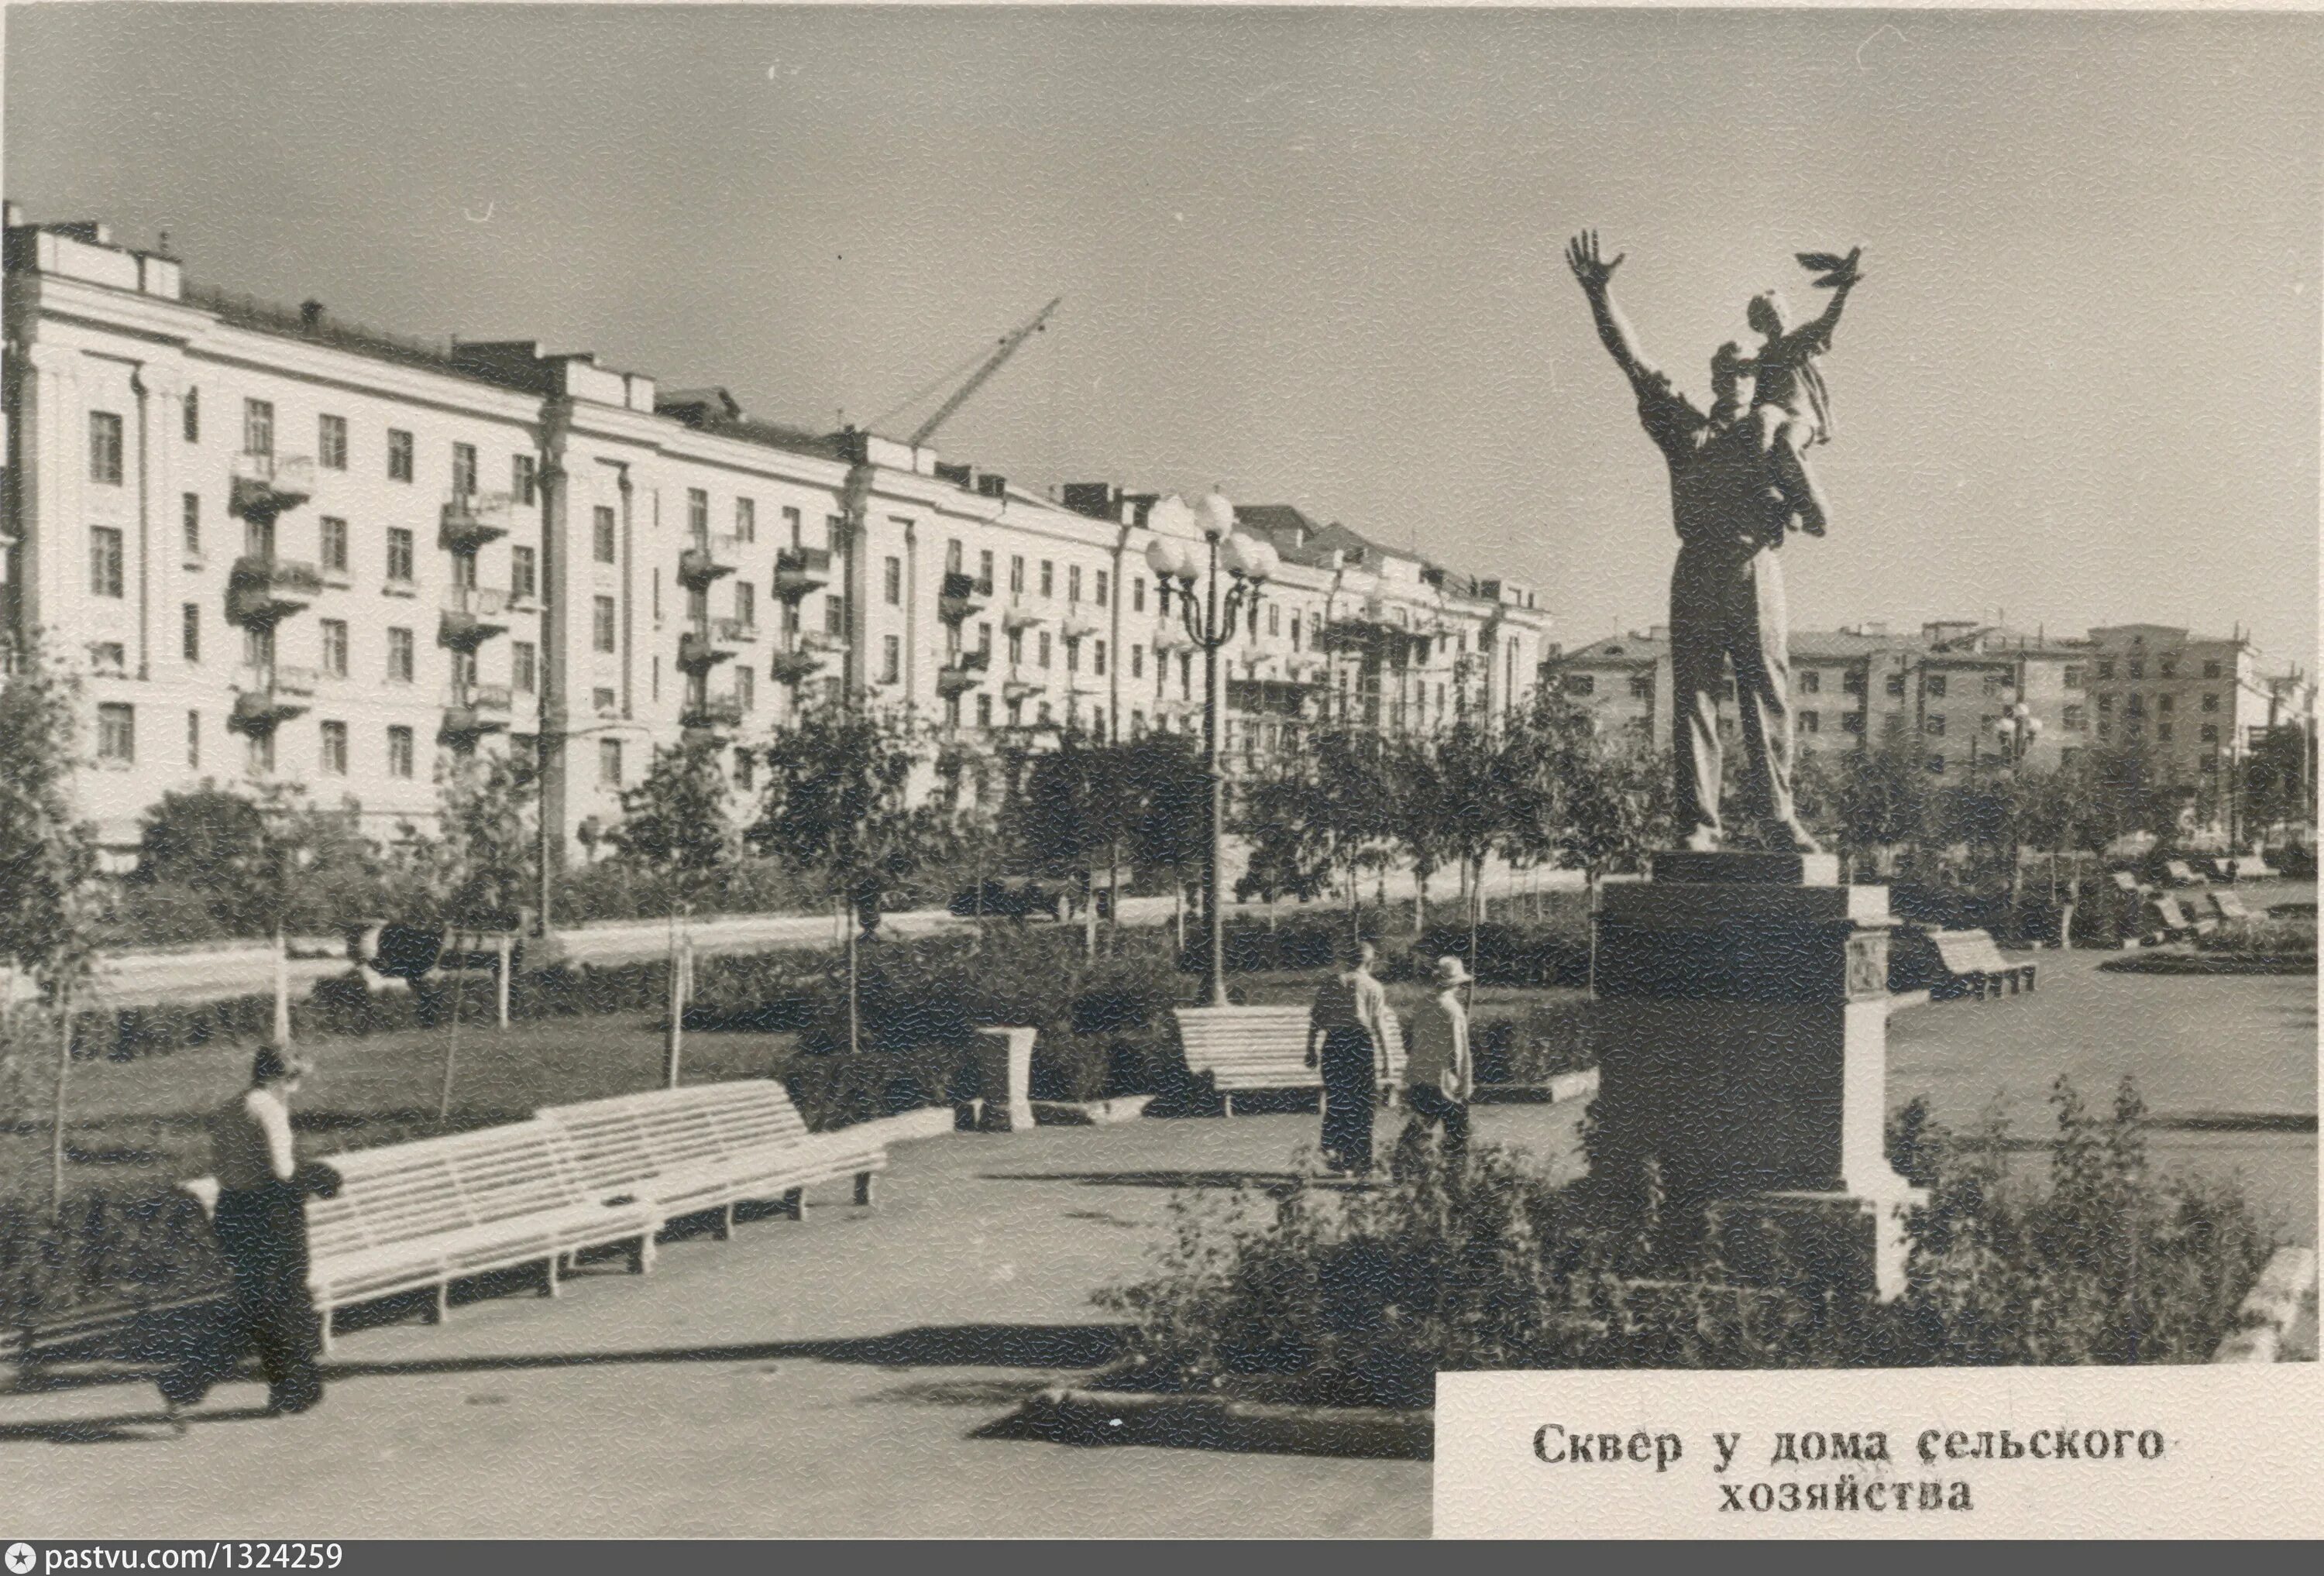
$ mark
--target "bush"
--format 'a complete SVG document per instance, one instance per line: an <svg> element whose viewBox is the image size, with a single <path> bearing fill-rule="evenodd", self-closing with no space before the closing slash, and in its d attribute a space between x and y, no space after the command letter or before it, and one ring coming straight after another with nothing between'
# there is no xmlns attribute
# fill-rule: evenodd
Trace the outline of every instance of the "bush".
<svg viewBox="0 0 2324 1576"><path fill-rule="evenodd" d="M69 1198L53 1221L44 1207L0 1203L0 1328L27 1329L78 1308L204 1295L226 1289L226 1272L203 1211L190 1195L173 1191L126 1197L91 1193Z"/></svg>
<svg viewBox="0 0 2324 1576"><path fill-rule="evenodd" d="M2274 1245L2235 1184L2155 1177L2144 1162L2142 1107L2126 1083L2110 1117L2093 1117L2061 1080L2046 1187L2011 1175L1999 1122L1964 1142L1909 1106L1891 1126L1890 1150L1900 1169L1932 1192L1913 1221L1909 1290L1892 1304L1818 1295L1794 1273L1761 1286L1738 1284L1685 1222L1617 1215L1508 1151L1481 1148L1457 1172L1426 1152L1392 1185L1355 1194L1298 1184L1280 1193L1185 1194L1173 1201L1173 1232L1151 1279L1100 1293L1099 1304L1131 1318L1133 1381L1165 1387L1237 1387L1328 1404L1425 1405L1438 1369L1591 1367L1735 1368L2195 1362L2206 1360Z"/></svg>

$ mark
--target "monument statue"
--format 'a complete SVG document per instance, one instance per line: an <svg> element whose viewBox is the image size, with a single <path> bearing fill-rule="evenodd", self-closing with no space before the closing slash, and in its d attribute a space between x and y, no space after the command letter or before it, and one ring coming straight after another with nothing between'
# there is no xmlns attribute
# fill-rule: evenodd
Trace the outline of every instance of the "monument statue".
<svg viewBox="0 0 2324 1576"><path fill-rule="evenodd" d="M1712 408L1701 411L1644 358L1630 326L1610 296L1610 280L1624 255L1602 259L1594 231L1571 241L1566 261L1588 298L1600 339L1632 384L1641 420L1669 465L1674 525L1681 542L1671 586L1674 772L1681 846L1693 852L1715 852L1724 838L1720 812L1722 754L1716 722L1724 665L1731 663L1748 763L1744 800L1771 848L1808 854L1821 851L1797 817L1791 793L1792 738L1784 581L1776 555L1789 529L1823 535L1830 513L1805 461L1805 450L1831 435L1828 401L1815 358L1827 349L1845 300L1858 281L1860 247L1844 258L1819 253L1799 255L1833 298L1821 317L1793 328L1779 294L1767 290L1748 303L1746 320L1764 337L1756 355L1747 357L1734 341L1721 346L1711 361Z"/></svg>

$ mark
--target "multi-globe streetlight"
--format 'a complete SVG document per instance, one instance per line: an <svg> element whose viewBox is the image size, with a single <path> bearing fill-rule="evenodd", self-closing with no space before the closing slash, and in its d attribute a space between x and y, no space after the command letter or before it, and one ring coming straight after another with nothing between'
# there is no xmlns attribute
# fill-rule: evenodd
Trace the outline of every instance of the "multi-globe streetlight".
<svg viewBox="0 0 2324 1576"><path fill-rule="evenodd" d="M1277 552L1265 539L1236 533L1233 505L1214 491L1191 507L1176 495L1158 501L1148 512L1148 523L1154 535L1147 551L1148 564L1157 578L1161 618L1169 619L1175 587L1179 617L1188 635L1204 652L1204 757L1207 798L1203 888L1207 929L1204 993L1208 1006L1224 1006L1223 909L1221 889L1223 856L1223 781L1221 732L1223 705L1219 653L1245 617L1255 634L1260 590L1277 567ZM1206 547L1198 550L1185 538L1198 531Z"/></svg>

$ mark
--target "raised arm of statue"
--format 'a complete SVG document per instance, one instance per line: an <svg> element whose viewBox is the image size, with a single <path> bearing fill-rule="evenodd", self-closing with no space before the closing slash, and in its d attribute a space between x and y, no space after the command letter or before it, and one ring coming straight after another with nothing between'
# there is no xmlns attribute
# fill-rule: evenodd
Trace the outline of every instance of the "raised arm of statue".
<svg viewBox="0 0 2324 1576"><path fill-rule="evenodd" d="M1572 239L1565 253L1569 266L1587 296L1600 340L1627 377L1636 385L1656 375L1654 369L1646 364L1633 329L1610 296L1610 277L1627 253L1618 253L1610 260L1602 260L1595 231L1585 231Z"/></svg>
<svg viewBox="0 0 2324 1576"><path fill-rule="evenodd" d="M1828 351L1849 292L1863 280L1858 267L1861 247L1852 250L1845 259L1821 253L1798 254L1803 265L1822 272L1816 282L1833 290L1829 305L1819 317L1782 336L1781 356L1794 365Z"/></svg>

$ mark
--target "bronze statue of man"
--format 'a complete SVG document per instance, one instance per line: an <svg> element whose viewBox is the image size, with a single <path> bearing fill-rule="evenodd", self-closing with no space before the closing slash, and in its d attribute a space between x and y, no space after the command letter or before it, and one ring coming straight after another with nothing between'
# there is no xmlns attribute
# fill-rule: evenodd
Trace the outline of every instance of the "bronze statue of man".
<svg viewBox="0 0 2324 1576"><path fill-rule="evenodd" d="M1744 800L1768 847L1811 853L1821 848L1798 819L1791 793L1792 735L1784 582L1777 555L1789 523L1821 528L1821 508L1803 510L1795 440L1777 455L1770 446L1785 423L1757 411L1743 386L1757 370L1733 342L1721 346L1712 361L1713 406L1707 414L1674 391L1668 377L1646 364L1629 325L1609 295L1610 277L1624 257L1602 260L1594 231L1570 243L1566 260L1588 298L1600 338L1634 388L1642 423L1663 453L1670 475L1674 525L1681 542L1671 585L1674 766L1679 836L1687 850L1715 851L1725 838L1720 813L1722 754L1716 719L1725 666L1731 663L1748 763ZM1853 253L1828 280L1837 290L1831 309L1797 340L1821 350L1848 287L1856 282ZM1780 399L1789 406L1796 379L1787 375Z"/></svg>

